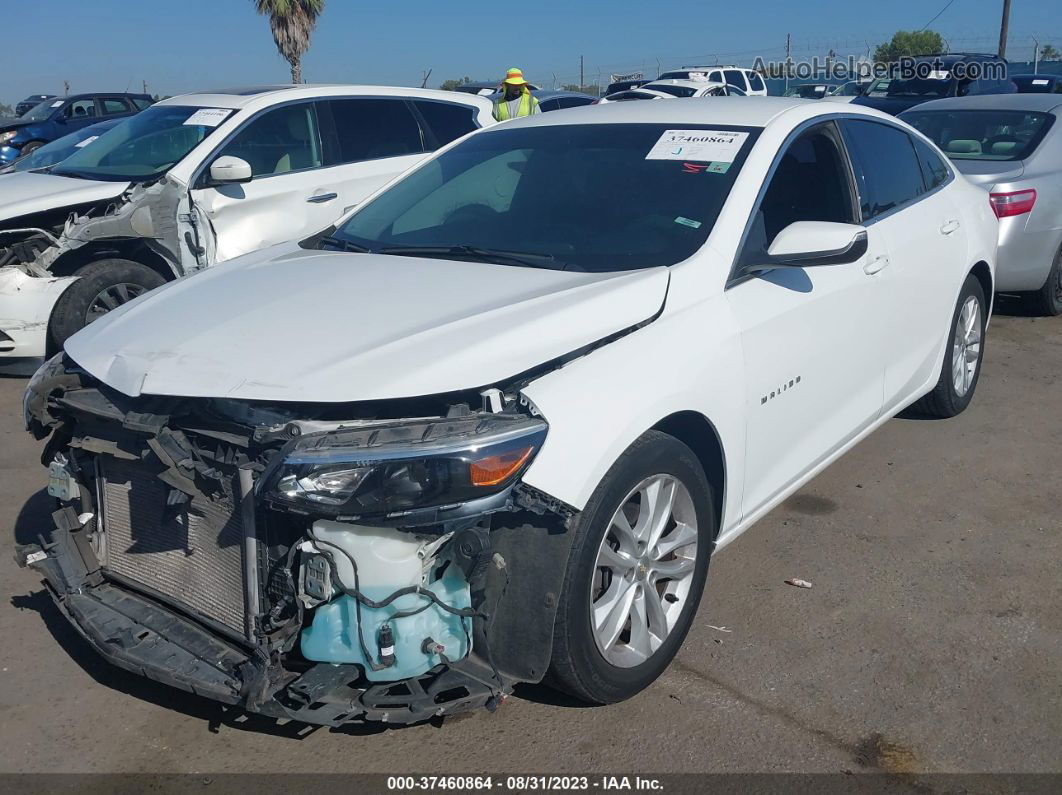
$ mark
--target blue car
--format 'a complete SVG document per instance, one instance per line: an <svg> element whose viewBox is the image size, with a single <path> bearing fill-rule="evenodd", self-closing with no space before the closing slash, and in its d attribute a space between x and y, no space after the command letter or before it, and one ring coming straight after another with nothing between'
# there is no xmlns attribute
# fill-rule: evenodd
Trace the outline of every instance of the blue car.
<svg viewBox="0 0 1062 795"><path fill-rule="evenodd" d="M44 101L19 118L0 122L0 165L6 165L48 143L78 130L106 119L130 116L151 105L153 101L148 94L101 93L97 94L81 94Z"/></svg>
<svg viewBox="0 0 1062 795"><path fill-rule="evenodd" d="M123 121L123 117L117 117L80 129L24 155L6 166L0 166L0 174L15 172L39 170L57 164L75 152L91 143L101 135Z"/></svg>

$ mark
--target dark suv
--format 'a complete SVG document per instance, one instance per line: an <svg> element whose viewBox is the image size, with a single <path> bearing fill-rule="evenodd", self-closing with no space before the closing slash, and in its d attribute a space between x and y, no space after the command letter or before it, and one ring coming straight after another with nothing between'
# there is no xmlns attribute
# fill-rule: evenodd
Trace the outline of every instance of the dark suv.
<svg viewBox="0 0 1062 795"><path fill-rule="evenodd" d="M113 93L89 93L45 100L17 119L5 121L0 127L0 164L7 164L43 145L84 127L107 119L132 115L153 104L152 96L145 94Z"/></svg>
<svg viewBox="0 0 1062 795"><path fill-rule="evenodd" d="M1014 93L1018 90L1008 75L1008 64L1006 60L994 55L976 54L938 54L901 59L884 95L879 95L876 90L854 99L853 104L871 107L895 115L923 102L950 97Z"/></svg>

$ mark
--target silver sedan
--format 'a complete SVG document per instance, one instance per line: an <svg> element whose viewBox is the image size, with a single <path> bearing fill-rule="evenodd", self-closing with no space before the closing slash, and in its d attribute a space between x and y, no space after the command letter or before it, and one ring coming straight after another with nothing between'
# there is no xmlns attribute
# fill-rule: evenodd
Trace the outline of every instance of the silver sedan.
<svg viewBox="0 0 1062 795"><path fill-rule="evenodd" d="M1043 94L1011 94L953 98L931 101L903 113L900 117L937 143L964 176L989 190L989 200L1000 222L996 290L1021 293L1032 311L1046 315L1062 315L1062 119L1062 96Z"/></svg>

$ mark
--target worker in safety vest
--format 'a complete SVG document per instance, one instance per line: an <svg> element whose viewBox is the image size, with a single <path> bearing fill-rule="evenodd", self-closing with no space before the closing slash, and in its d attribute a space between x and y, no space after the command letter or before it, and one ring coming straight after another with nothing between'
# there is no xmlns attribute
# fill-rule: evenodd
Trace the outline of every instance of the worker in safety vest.
<svg viewBox="0 0 1062 795"><path fill-rule="evenodd" d="M501 87L503 93L494 103L493 115L496 120L500 121L532 115L540 112L538 100L531 93L528 84L519 68L509 68Z"/></svg>

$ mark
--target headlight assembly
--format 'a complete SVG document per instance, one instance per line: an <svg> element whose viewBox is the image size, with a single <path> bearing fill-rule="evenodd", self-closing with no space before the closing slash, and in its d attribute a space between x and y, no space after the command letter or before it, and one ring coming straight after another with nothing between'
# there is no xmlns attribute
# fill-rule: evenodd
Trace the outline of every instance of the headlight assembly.
<svg viewBox="0 0 1062 795"><path fill-rule="evenodd" d="M296 441L277 467L263 477L264 496L270 501L315 515L356 518L367 516L394 517L425 509L453 506L497 494L513 484L534 458L546 435L548 425L542 420L519 415L495 414L454 418L411 421L308 435Z"/></svg>
<svg viewBox="0 0 1062 795"><path fill-rule="evenodd" d="M16 135L18 131L9 131L0 133L0 144L4 144L13 139Z"/></svg>

